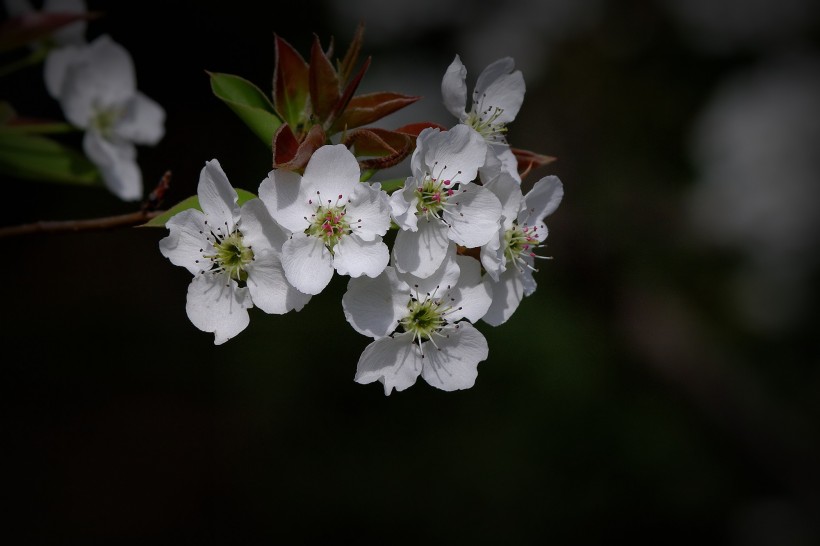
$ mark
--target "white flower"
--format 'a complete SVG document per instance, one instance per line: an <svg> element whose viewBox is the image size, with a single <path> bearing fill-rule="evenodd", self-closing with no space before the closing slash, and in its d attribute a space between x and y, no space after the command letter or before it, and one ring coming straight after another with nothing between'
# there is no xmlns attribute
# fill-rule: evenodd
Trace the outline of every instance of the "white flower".
<svg viewBox="0 0 820 546"><path fill-rule="evenodd" d="M509 57L502 58L488 65L478 78L473 92L471 110L466 112L467 95L466 80L467 71L457 54L442 78L441 87L444 105L462 123L472 128L489 143L488 156L493 155L502 162L506 171L520 183L516 160L506 140L507 124L514 120L522 105L525 92L525 84L521 72L514 69L514 60Z"/></svg>
<svg viewBox="0 0 820 546"><path fill-rule="evenodd" d="M341 275L377 277L384 269L389 261L389 251L382 239L390 224L390 209L387 195L378 186L360 182L360 168L353 154L343 145L325 145L314 152L302 176L286 170L272 170L260 186L259 195L276 221L290 232L290 239L284 244L282 260L288 280L300 291L314 295L320 293L331 280L334 269Z"/></svg>
<svg viewBox="0 0 820 546"><path fill-rule="evenodd" d="M519 184L503 170L496 178L485 183L485 187L500 199L503 209L501 227L494 238L480 249L481 264L493 282L493 302L483 320L494 326L502 324L514 313L524 296L529 296L535 291L536 284L532 274L535 270L533 265L535 258L545 258L536 254L535 250L547 238L548 230L543 220L559 206L563 196L562 182L555 176L547 176L536 182L527 195L523 197Z"/></svg>
<svg viewBox="0 0 820 546"><path fill-rule="evenodd" d="M53 32L49 38L54 45L60 47L70 45L80 45L85 43L85 35L87 24L85 20L78 20ZM45 13L64 14L82 14L87 12L85 0L45 0L40 11ZM29 0L5 0L4 4L9 17L35 17L37 12Z"/></svg>
<svg viewBox="0 0 820 546"><path fill-rule="evenodd" d="M45 81L49 93L59 101L68 121L72 124L85 130L83 148L86 154L98 167L108 188L121 199L131 201L140 199L143 193L142 176L136 161L136 144L154 145L163 137L165 114L163 108L137 90L133 62L128 52L105 34L86 46L69 46L54 50L48 55L45 66Z"/></svg>
<svg viewBox="0 0 820 546"><path fill-rule="evenodd" d="M391 206L394 219L401 229L397 234L393 251L393 265L401 272L426 277L436 271L443 261L451 241L468 248L480 247L488 242L498 230L501 207L497 198L482 186L471 183L485 159L486 144L474 131L463 125L459 125L450 130L442 132L437 129L426 129L420 133L411 161L413 175L407 178L404 188L391 196Z"/></svg>
<svg viewBox="0 0 820 546"><path fill-rule="evenodd" d="M249 323L248 309L255 305L267 313L282 314L292 310L300 310L309 301L310 296L299 292L286 282L279 253L287 236L270 216L261 200L254 198L239 206L237 193L231 186L218 161L215 159L207 162L201 172L198 187L198 198L202 210L188 209L172 217L166 224L170 231L169 235L160 241L160 251L174 264L184 267L194 275L188 290L186 311L193 324L201 330L215 333L214 344L221 344L241 332Z"/></svg>
<svg viewBox="0 0 820 546"><path fill-rule="evenodd" d="M491 294L489 283L481 280L479 261L465 256L456 256L453 247L437 272L425 279L404 275L389 266L379 277L351 279L343 299L344 313L349 323L359 332L375 339L364 351L358 362L354 381L363 384L379 381L383 383L386 396L394 389L402 391L414 384L419 374L432 386L447 391L471 388L475 384L478 363L488 358L488 348L485 337L467 321L475 321L484 315L490 304Z"/></svg>

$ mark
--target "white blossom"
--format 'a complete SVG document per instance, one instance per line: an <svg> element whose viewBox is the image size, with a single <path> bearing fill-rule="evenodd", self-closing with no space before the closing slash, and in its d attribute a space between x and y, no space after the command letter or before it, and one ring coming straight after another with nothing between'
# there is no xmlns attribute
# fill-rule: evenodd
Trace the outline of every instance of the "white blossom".
<svg viewBox="0 0 820 546"><path fill-rule="evenodd" d="M501 161L506 171L520 183L520 178L517 168L517 161L506 140L507 124L514 120L522 105L525 92L525 84L521 72L514 69L514 60L507 56L488 65L478 77L473 93L470 112L466 110L467 102L466 69L457 54L446 71L441 83L441 88L444 105L460 122L472 128L488 142L488 162L492 156Z"/></svg>
<svg viewBox="0 0 820 546"><path fill-rule="evenodd" d="M389 262L389 251L382 239L390 225L390 208L387 194L380 190L380 186L360 182L360 168L353 154L343 145L326 145L315 151L307 165L303 177L291 171L273 169L259 187L259 195L275 220L289 232L290 238L284 245L282 261L288 279L297 289L309 294L319 294L331 280L334 270L343 275L377 277Z"/></svg>
<svg viewBox="0 0 820 546"><path fill-rule="evenodd" d="M480 256L482 265L493 284L493 302L483 320L495 327L507 321L518 307L523 297L531 295L536 290L536 283L533 277L535 258L544 258L535 252L547 237L548 231L543 219L558 208L563 196L563 186L557 176L547 176L536 182L530 191L524 197L519 185L508 173L501 171L499 175L485 183L485 187L499 198L503 208L501 225L495 237L481 248Z"/></svg>
<svg viewBox="0 0 820 546"><path fill-rule="evenodd" d="M134 66L129 53L106 34L86 45L62 47L49 53L45 65L45 82L49 93L59 101L68 122L85 130L83 148L86 154L98 167L108 188L121 199L131 201L140 199L143 193L142 176L136 161L136 144L155 145L164 135L165 110L154 101L137 90Z"/></svg>
<svg viewBox="0 0 820 546"><path fill-rule="evenodd" d="M485 162L486 145L476 132L462 124L447 131L429 128L420 133L411 161L412 174L405 182L404 188L393 193L390 203L394 220L401 229L397 234L393 250L393 264L398 271L426 278L439 268L451 243L470 248L479 247L487 243L497 231L501 210L500 202L493 194L481 186L473 183L479 167Z"/></svg>
<svg viewBox="0 0 820 546"><path fill-rule="evenodd" d="M171 233L160 241L160 251L174 264L184 267L194 275L188 289L186 309L189 318L197 328L215 334L214 344L221 344L240 333L249 323L248 309L255 305L267 313L283 314L292 310L300 310L309 301L310 296L299 292L287 283L280 259L280 252L286 238L284 231L274 222L261 200L255 197L238 207L238 195L230 184L218 161L215 159L207 162L201 172L198 187L198 197L202 211L189 209L173 216L166 224Z"/></svg>
<svg viewBox="0 0 820 546"><path fill-rule="evenodd" d="M452 246L437 272L425 279L401 273L389 265L377 278L355 278L350 280L343 301L344 313L349 323L359 332L375 339L364 351L358 362L354 381L364 384L380 381L387 396L394 389L402 391L414 384L419 375L431 386L447 391L471 388L477 379L477 364L488 357L488 347L484 336L471 324L484 315L491 302L491 291L489 283L481 279L480 264L473 258L456 255Z"/></svg>

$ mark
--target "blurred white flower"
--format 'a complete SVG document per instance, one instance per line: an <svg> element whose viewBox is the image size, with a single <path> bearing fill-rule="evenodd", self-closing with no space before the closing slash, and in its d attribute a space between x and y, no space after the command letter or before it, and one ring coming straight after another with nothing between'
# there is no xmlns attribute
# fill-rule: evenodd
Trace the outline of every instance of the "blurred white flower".
<svg viewBox="0 0 820 546"><path fill-rule="evenodd" d="M137 90L134 66L129 53L106 34L88 44L81 46L68 46L54 50L48 55L45 66L45 81L48 92L59 101L68 122L85 130L83 148L86 154L98 167L108 188L121 199L131 201L140 199L143 194L142 174L136 161L136 144L155 145L164 135L165 112L163 108Z"/></svg>

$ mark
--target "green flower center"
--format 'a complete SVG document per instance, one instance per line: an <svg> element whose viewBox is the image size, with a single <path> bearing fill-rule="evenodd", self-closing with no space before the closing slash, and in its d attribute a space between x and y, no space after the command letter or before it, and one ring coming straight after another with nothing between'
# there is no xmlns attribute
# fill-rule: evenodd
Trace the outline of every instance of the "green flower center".
<svg viewBox="0 0 820 546"><path fill-rule="evenodd" d="M248 274L245 269L248 264L252 262L254 258L254 254L250 246L245 246L242 235L238 230L234 230L232 233L222 238L216 237L213 244L214 254L206 255L204 257L209 259L213 262L212 272L226 272L232 280L243 282L247 280Z"/></svg>
<svg viewBox="0 0 820 546"><path fill-rule="evenodd" d="M450 308L444 306L442 300L428 299L421 301L414 298L408 304L408 314L399 322L405 332L410 332L419 342L431 339L432 335L448 323L444 316Z"/></svg>
<svg viewBox="0 0 820 546"><path fill-rule="evenodd" d="M504 136L507 131L505 123L496 122L499 116L503 113L503 109L491 106L482 112L471 111L468 115L467 119L465 123L473 128L488 141L504 141Z"/></svg>
<svg viewBox="0 0 820 546"><path fill-rule="evenodd" d="M91 123L102 135L108 138L110 137L116 121L120 118L122 113L119 108L111 107L106 108L101 108L96 110Z"/></svg>
<svg viewBox="0 0 820 546"><path fill-rule="evenodd" d="M346 218L345 206L320 206L317 208L310 225L305 232L308 235L321 239L330 250L345 236L351 232L350 224Z"/></svg>
<svg viewBox="0 0 820 546"><path fill-rule="evenodd" d="M521 226L514 222L512 227L506 231L504 236L505 248L504 252L507 264L511 263L516 264L523 261L522 254L535 257L534 249L537 248L540 243L536 237L536 228L528 226Z"/></svg>

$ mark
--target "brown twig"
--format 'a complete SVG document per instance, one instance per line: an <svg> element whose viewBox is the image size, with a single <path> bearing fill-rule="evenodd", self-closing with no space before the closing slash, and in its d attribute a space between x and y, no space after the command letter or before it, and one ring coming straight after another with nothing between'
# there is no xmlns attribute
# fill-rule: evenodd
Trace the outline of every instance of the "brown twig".
<svg viewBox="0 0 820 546"><path fill-rule="evenodd" d="M147 221L165 212L160 210L158 211L139 211L121 215L90 219L82 220L50 221L40 221L32 223L0 228L0 238L17 236L38 233L53 233L95 230L101 230L138 225Z"/></svg>

